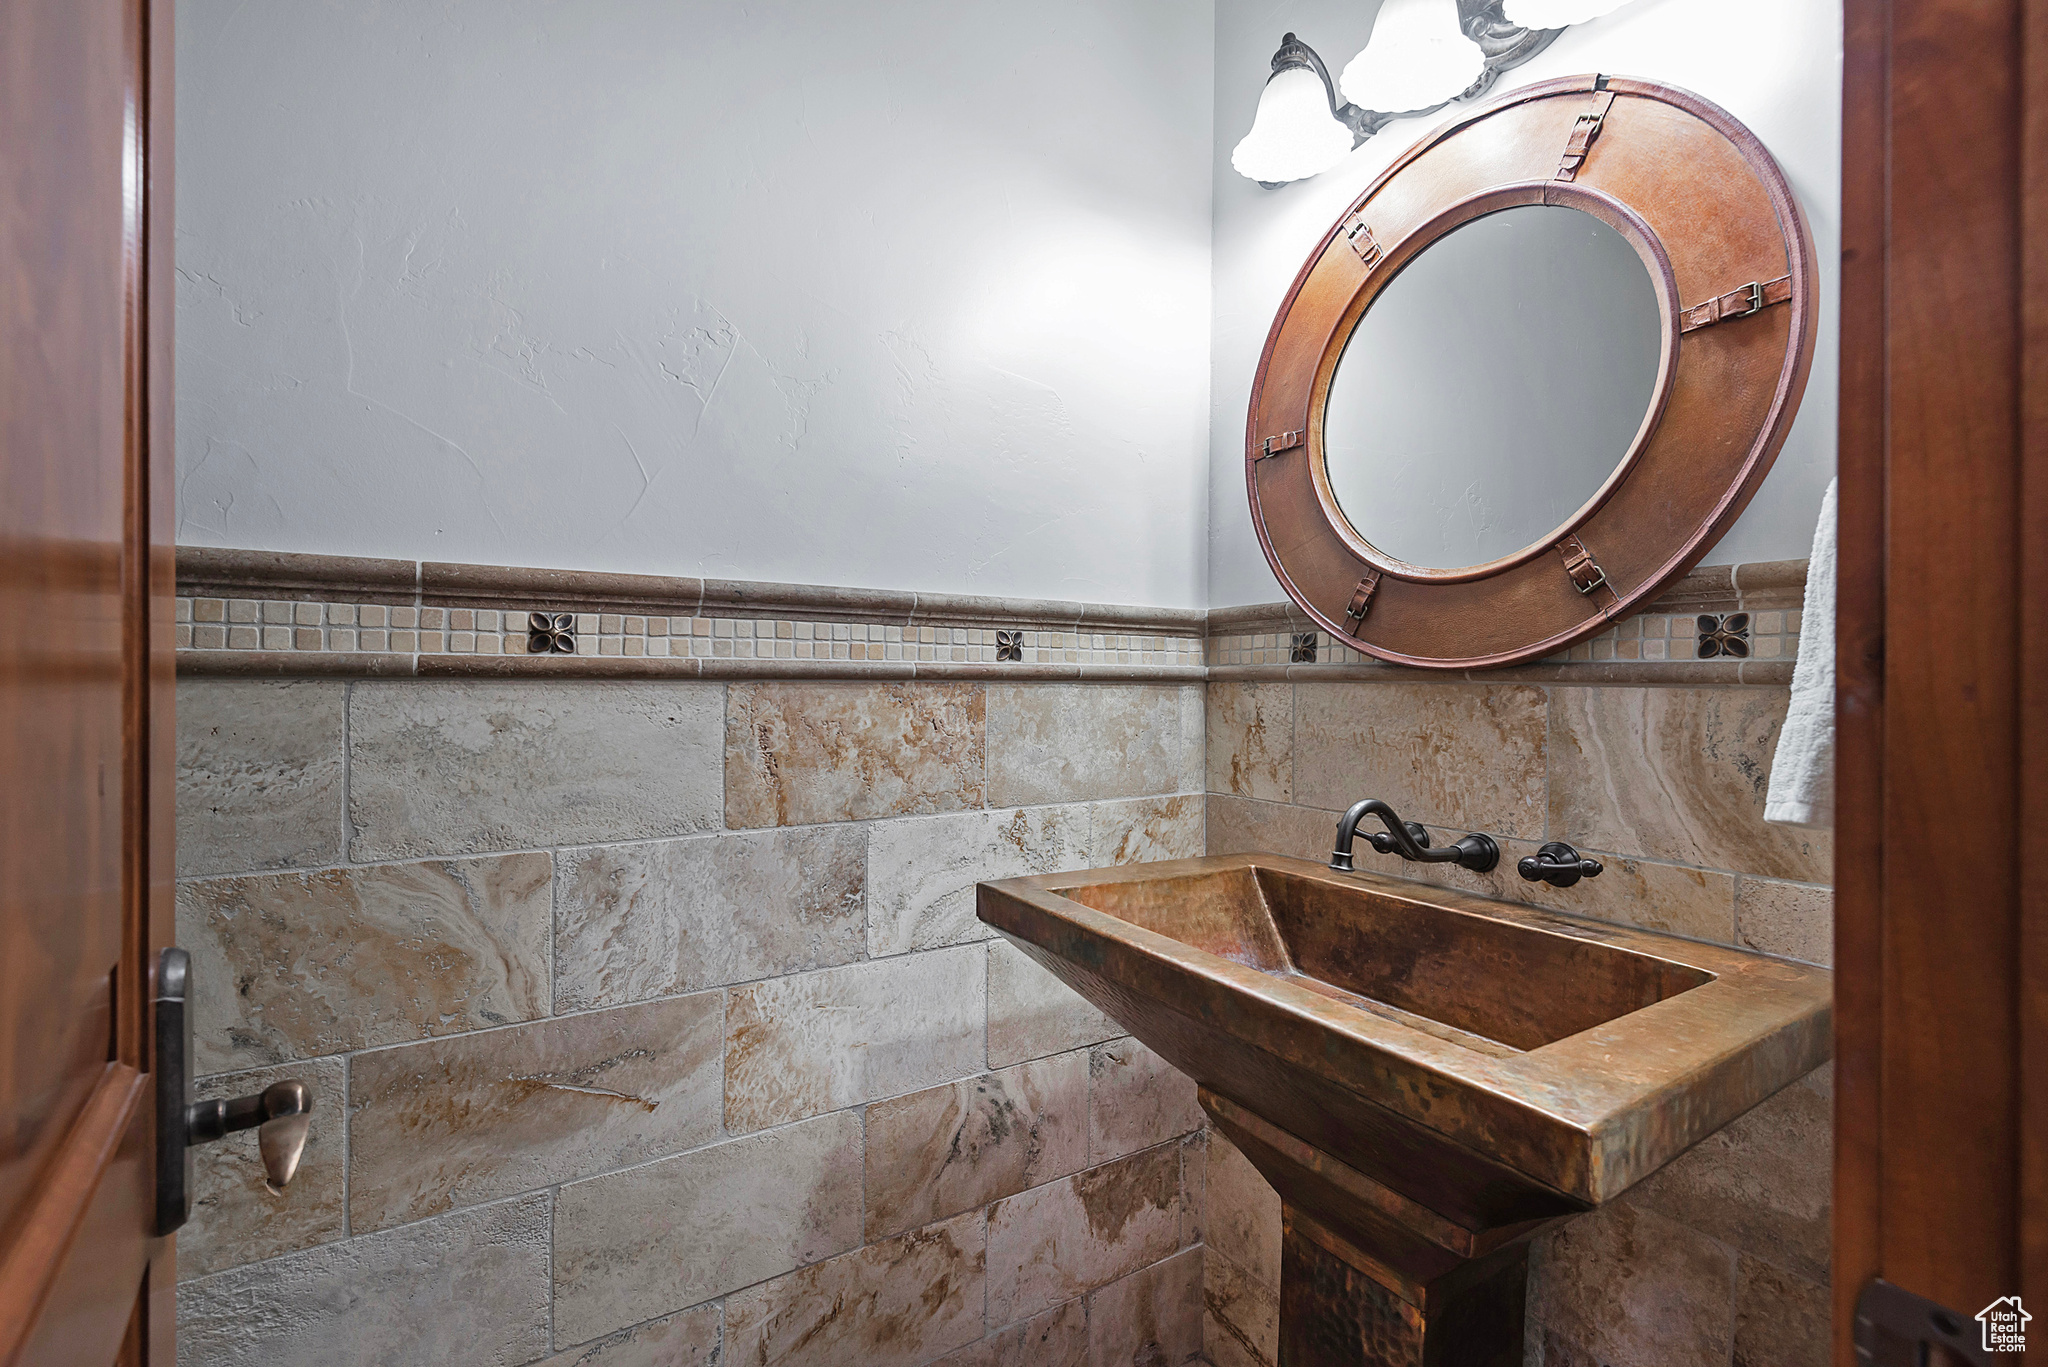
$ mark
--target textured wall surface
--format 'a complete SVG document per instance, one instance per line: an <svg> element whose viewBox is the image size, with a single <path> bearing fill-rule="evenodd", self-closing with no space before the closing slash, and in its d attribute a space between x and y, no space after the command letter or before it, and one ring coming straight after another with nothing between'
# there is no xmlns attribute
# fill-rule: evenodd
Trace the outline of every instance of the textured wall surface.
<svg viewBox="0 0 2048 1367"><path fill-rule="evenodd" d="M1445 682L1212 682L1208 687L1208 852L1263 850L1327 859L1339 813L1359 797L1378 796L1431 829L1436 845L1478 829L1500 841L1500 868L1486 875L1366 854L1363 866L1519 902L1817 963L1829 962L1832 918L1830 834L1763 824L1763 796L1789 693L1781 687L1587 686ZM1824 1067L1754 1109L1612 1203L1539 1238L1531 1256L1529 1367L1819 1367L1827 1360L1831 1071ZM1212 1135L1207 1173L1206 1350L1217 1367L1271 1367L1276 1357L1280 1234L1278 1197L1221 1135ZM1606 872L1566 890L1522 882L1513 866L1545 840L1565 840L1602 859Z"/></svg>
<svg viewBox="0 0 2048 1367"><path fill-rule="evenodd" d="M1212 6L1205 0L1046 0L1026 6L913 1L746 5L707 0L421 0L303 4L181 0L178 17L179 528L181 543L1184 606L1201 603L1206 519Z"/></svg>
<svg viewBox="0 0 2048 1367"><path fill-rule="evenodd" d="M1821 326L1804 402L1777 463L1746 513L1705 559L1718 563L1800 558L1808 554L1821 498L1835 465L1840 166L1840 4L1838 0L1637 0L1612 14L1566 31L1544 53L1504 75L1500 89L1591 70L1658 80L1703 94L1749 125L1784 169L1808 216L1819 263ZM1320 176L1268 192L1230 168L1230 151L1249 128L1281 33L1293 29L1337 72L1370 36L1377 6L1346 0L1220 0L1216 7L1213 380L1209 600L1212 607L1269 602L1283 597L1263 557L1249 519L1244 472L1246 407L1256 364L1277 307L1305 257L1333 222L1388 164L1450 112L1396 121Z"/></svg>
<svg viewBox="0 0 2048 1367"><path fill-rule="evenodd" d="M972 885L984 879L1202 852L1204 744L1201 685L187 680L181 684L178 937L197 961L201 1095L238 1095L295 1076L315 1090L314 1128L301 1175L282 1200L264 1194L252 1133L200 1150L196 1210L180 1241L180 1361L188 1367L281 1363L706 1364L1158 1367L1200 1351L1204 1135L1191 1084L973 918Z"/></svg>

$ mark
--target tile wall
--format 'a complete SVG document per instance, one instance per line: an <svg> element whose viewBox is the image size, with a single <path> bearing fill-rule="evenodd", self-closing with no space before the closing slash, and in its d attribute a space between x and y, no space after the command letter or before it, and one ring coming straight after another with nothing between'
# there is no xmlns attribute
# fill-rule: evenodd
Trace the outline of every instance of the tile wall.
<svg viewBox="0 0 2048 1367"><path fill-rule="evenodd" d="M197 1208L180 1241L180 1361L191 1367L259 1363L694 1364L1066 1367L1181 1363L1201 1351L1203 1133L1192 1085L973 919L975 881L1202 851L1203 699L1199 684L255 679L188 676L179 686L179 941L195 955L202 1095L242 1094L293 1076L315 1089L315 1123L301 1176L281 1199L265 1194L249 1134L199 1151Z"/></svg>
<svg viewBox="0 0 2048 1367"><path fill-rule="evenodd" d="M1783 686L1431 682L1301 678L1213 682L1208 687L1208 852L1265 850L1326 859L1340 811L1361 796L1380 796L1443 842L1472 829L1492 834L1502 845L1501 868L1486 876L1366 854L1362 866L1570 912L1823 964L1829 961L1832 915L1830 834L1763 824L1762 799L1789 692ZM1831 1074L1825 1067L1752 1111L1610 1205L1540 1238L1531 1253L1529 1365L1543 1367L1821 1367L1827 1359ZM1275 1362L1280 1237L1278 1200L1225 1138L1211 1135L1206 1187L1205 1347L1216 1367ZM1604 860L1606 872L1566 890L1520 881L1513 864L1548 839L1566 840Z"/></svg>

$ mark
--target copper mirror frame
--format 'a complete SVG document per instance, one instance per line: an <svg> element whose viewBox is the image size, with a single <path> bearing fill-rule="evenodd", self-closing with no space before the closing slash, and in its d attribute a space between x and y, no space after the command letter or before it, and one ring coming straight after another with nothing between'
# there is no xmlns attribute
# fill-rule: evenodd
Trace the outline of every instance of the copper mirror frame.
<svg viewBox="0 0 2048 1367"><path fill-rule="evenodd" d="M1804 390L1816 338L1815 263L1809 230L1782 171L1754 135L1724 110L1689 92L1647 81L1588 74L1529 85L1476 107L1429 133L1375 180L1311 253L1276 315L1253 386L1247 427L1247 478L1252 516L1266 557L1289 596L1325 629L1354 648L1391 663L1434 669L1494 668L1547 656L1604 630L1693 568L1738 518L1775 461ZM1413 256L1463 223L1514 205L1567 205L1595 215L1634 245L1658 291L1664 341L1653 399L1632 446L1593 496L1552 536L1488 564L1453 570L1419 568L1384 555L1356 532L1329 489L1321 430L1330 382L1354 327L1375 298Z"/></svg>

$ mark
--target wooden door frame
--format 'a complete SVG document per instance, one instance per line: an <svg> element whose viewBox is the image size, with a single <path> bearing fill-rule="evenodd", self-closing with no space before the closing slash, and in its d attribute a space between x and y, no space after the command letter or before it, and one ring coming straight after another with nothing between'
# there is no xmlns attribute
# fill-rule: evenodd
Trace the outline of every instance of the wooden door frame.
<svg viewBox="0 0 2048 1367"><path fill-rule="evenodd" d="M1836 1076L1833 1363L1853 1367L1853 1308L1867 1281L1878 1276L1970 1316L1998 1297L2018 1293L2048 1319L2048 979L2048 433L2048 4L2040 0L1845 0L1836 884Z"/></svg>
<svg viewBox="0 0 2048 1367"><path fill-rule="evenodd" d="M111 1056L40 1173L27 1205L0 1233L0 1364L74 1363L175 1364L175 1241L154 1235L155 1121L151 1000L157 951L174 937L175 549L173 381L174 223L172 208L173 0L93 0L116 10L124 41L123 172L124 401L120 659L122 724L120 954L115 972ZM53 637L76 628L52 622ZM102 96L98 89L77 93L80 100Z"/></svg>

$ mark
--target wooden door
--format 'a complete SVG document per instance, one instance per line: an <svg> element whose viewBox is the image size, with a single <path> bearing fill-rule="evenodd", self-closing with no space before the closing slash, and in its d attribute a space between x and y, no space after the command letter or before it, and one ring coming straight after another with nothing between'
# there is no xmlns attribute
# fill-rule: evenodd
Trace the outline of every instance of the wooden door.
<svg viewBox="0 0 2048 1367"><path fill-rule="evenodd" d="M170 519L170 5L162 0L0 0L0 1364L174 1363L172 1241L153 1237L154 1114L148 969L169 934L172 863L173 552Z"/></svg>
<svg viewBox="0 0 2048 1367"><path fill-rule="evenodd" d="M2048 805L2048 159L2048 5L2036 0L1847 0L1845 46L1836 987L1837 1054L1834 1363L1852 1367L1857 1297L1877 1277L1957 1312L1964 1326L1997 1298L2020 1295L2048 1341Z"/></svg>

